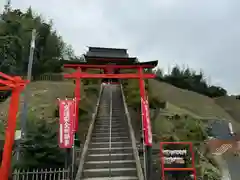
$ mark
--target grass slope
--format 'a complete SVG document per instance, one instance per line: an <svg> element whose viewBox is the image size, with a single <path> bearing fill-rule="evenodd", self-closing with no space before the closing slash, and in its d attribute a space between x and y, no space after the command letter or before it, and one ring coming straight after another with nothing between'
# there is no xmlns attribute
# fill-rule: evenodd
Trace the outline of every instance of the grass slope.
<svg viewBox="0 0 240 180"><path fill-rule="evenodd" d="M218 119L234 121L232 117L220 106L213 99L191 91L181 89L166 83L153 80L148 80L146 84L148 91L150 106L152 103L151 116L156 118L151 118L152 126L152 130L154 134L153 140L154 140L153 148L159 149L159 141L190 141L194 143L194 147L196 154L196 166L198 175L209 174L218 178L220 173L213 159L212 155L205 152L206 148L203 142L207 136L207 119ZM126 99L129 106L129 110L132 118L133 127L135 128L135 133L138 140L139 140L140 130L139 132L141 119L139 107L140 103L139 92L139 83L135 80L129 80L124 86ZM158 163L159 157L156 157L155 161L157 169L160 165ZM161 102L167 102L165 108L160 107ZM155 115L154 114L159 107L160 109L159 114ZM177 115L179 116L172 116Z"/></svg>
<svg viewBox="0 0 240 180"><path fill-rule="evenodd" d="M28 119L38 119L42 120L51 121L57 120L56 114L56 110L58 105L57 98L63 99L67 97L72 99L74 96L74 90L75 86L73 81L67 80L65 81L41 81L31 82L28 86L31 95L29 99L28 108ZM88 128L88 121L91 117L91 114L95 106L98 94L98 90L99 86L97 85L86 85L82 87L81 91L80 112L80 117L79 126L81 130L80 139L82 139ZM0 104L0 121L6 124L9 102L10 98L4 102ZM19 110L20 112L23 104L23 97L22 95L19 106ZM18 119L19 121L19 116Z"/></svg>
<svg viewBox="0 0 240 180"><path fill-rule="evenodd" d="M223 97L215 98L215 102L220 106L228 113L234 118L235 122L234 126L235 130L240 130L240 100L237 100L235 96L225 96L227 97Z"/></svg>
<svg viewBox="0 0 240 180"><path fill-rule="evenodd" d="M178 88L169 84L162 82L161 82L154 80L149 80L149 93L153 95L152 96L156 97L160 101L166 101L173 105L171 108L174 110L174 105L176 107L175 109L179 112L182 108L184 112L201 119L218 119L233 120L233 118L221 107L217 104L216 104L214 100L206 96L190 91Z"/></svg>

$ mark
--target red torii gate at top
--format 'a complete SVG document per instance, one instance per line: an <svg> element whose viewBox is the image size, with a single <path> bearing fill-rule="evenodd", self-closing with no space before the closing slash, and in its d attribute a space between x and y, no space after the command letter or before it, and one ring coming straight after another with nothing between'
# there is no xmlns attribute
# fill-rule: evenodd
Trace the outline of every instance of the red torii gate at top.
<svg viewBox="0 0 240 180"><path fill-rule="evenodd" d="M70 78L75 79L75 95L77 106L76 104L77 109L76 110L76 117L78 117L79 111L78 113L78 109L80 98L80 88L81 90L80 83L80 79L90 78L105 79L139 79L139 85L140 91L141 101L145 102L147 98L146 96L144 79L156 78L155 77L157 76L155 74L149 73L147 74L142 71L147 68L152 68L155 66L153 65L148 64L126 65L114 65L110 64L106 65L102 65L82 64L64 64L64 68L71 68L76 69L76 72L75 72L71 74L65 74L64 77L66 78ZM103 69L107 71L107 70L112 69L137 69L138 73L113 74L107 73L109 74L92 74L84 72L81 71L87 69ZM78 122L76 122L76 128L78 128ZM145 136L147 139L148 135L149 134L144 134L147 136ZM147 144L151 146L151 143L146 143ZM144 115L144 111L142 115L144 116ZM144 141L148 142L148 140ZM143 126L146 128L148 127Z"/></svg>
<svg viewBox="0 0 240 180"><path fill-rule="evenodd" d="M4 91L9 90L13 91L12 92L9 108L8 114L7 127L5 133L5 140L3 152L2 157L2 161L0 171L0 179L3 180L8 180L9 174L11 170L11 166L12 148L14 143L14 139L16 126L16 122L19 104L19 100L21 91L23 90L28 81L24 80L20 77L19 76L13 77L12 77L1 72L0 73L0 90Z"/></svg>
<svg viewBox="0 0 240 180"><path fill-rule="evenodd" d="M75 113L77 118L79 114L79 108L78 110L80 98L80 80L86 78L110 79L139 79L139 83L141 102L142 118L142 122L144 134L144 143L146 147L146 155L147 159L145 172L145 176L149 179L151 175L151 163L152 165L151 158L152 137L152 133L149 113L148 104L148 99L145 90L145 84L144 79L156 78L156 75L151 73L144 73L144 69L149 68L154 68L155 66L156 65L147 64L125 65L118 65L108 64L104 65L84 64L66 64L65 63L64 68L71 68L76 69L76 72L75 72L71 74L65 74L64 77L66 78L70 78L75 79L75 86L76 109ZM116 74L112 74L113 70L115 70L116 69L137 69L139 73L128 73L122 74L120 73ZM102 74L91 74L86 72L82 72L82 70L86 70L87 69L103 69L103 71L108 73ZM77 131L78 125L78 119L76 118L75 126L75 130Z"/></svg>

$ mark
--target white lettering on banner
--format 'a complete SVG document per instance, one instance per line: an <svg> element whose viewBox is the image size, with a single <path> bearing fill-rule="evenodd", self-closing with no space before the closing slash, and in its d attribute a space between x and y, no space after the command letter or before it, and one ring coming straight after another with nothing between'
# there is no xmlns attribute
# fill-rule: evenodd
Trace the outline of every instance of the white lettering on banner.
<svg viewBox="0 0 240 180"><path fill-rule="evenodd" d="M178 162L180 164L184 164L185 162L185 160L181 157L164 157L164 163L167 164L173 164L171 163Z"/></svg>
<svg viewBox="0 0 240 180"><path fill-rule="evenodd" d="M146 132L145 136L148 136L144 138L146 138L146 141L145 141L148 145L152 145L152 137L151 124L150 119L149 108L148 101L147 97L144 101L143 98L141 98L142 106L141 105L142 110L143 118L144 127Z"/></svg>
<svg viewBox="0 0 240 180"><path fill-rule="evenodd" d="M66 146L68 146L70 143L71 142L67 139L65 139L64 144Z"/></svg>
<svg viewBox="0 0 240 180"><path fill-rule="evenodd" d="M68 134L64 134L64 138L65 140L69 140L70 139L70 135Z"/></svg>
<svg viewBox="0 0 240 180"><path fill-rule="evenodd" d="M152 143L152 137L151 124L149 114L149 110L148 97L145 101L145 106L146 120L148 128L148 141L151 145Z"/></svg>
<svg viewBox="0 0 240 180"><path fill-rule="evenodd" d="M63 143L63 126L60 122L60 135L59 133L60 139L60 143Z"/></svg>
<svg viewBox="0 0 240 180"><path fill-rule="evenodd" d="M163 150L164 155L170 156L169 155L171 156L174 155L186 155L187 154L187 150L185 149L183 150Z"/></svg>
<svg viewBox="0 0 240 180"><path fill-rule="evenodd" d="M73 133L72 135L73 127L73 123L72 125L74 109L73 105L74 105L72 101L66 100L67 101L62 100L60 104L60 134L59 132L60 139L59 137L60 147L63 148L71 148L73 141Z"/></svg>
<svg viewBox="0 0 240 180"><path fill-rule="evenodd" d="M69 105L67 102L64 106L64 138L65 146L68 146L69 144L70 136L69 132L70 133L69 129L70 131L69 116Z"/></svg>

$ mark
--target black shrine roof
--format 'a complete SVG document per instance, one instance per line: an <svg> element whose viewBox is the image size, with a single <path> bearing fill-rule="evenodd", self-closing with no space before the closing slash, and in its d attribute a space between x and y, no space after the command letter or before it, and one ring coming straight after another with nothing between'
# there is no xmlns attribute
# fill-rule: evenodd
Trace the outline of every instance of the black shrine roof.
<svg viewBox="0 0 240 180"><path fill-rule="evenodd" d="M103 62L105 61L95 62L96 63L92 62L93 63L78 61L80 60L61 60L62 64L79 64L79 65L83 64L84 66L84 64L95 65L103 65L108 63ZM116 63L116 64L125 65L150 65L154 67L156 67L158 63L158 60L154 60L156 61L139 62L135 62L133 63L128 61L120 63Z"/></svg>
<svg viewBox="0 0 240 180"><path fill-rule="evenodd" d="M136 57L129 57L128 52L127 54L127 49L112 48L96 47L89 47L89 48L86 54L84 54L84 57L85 61L91 64L107 64L111 63L118 64L133 64L139 61L137 59Z"/></svg>
<svg viewBox="0 0 240 180"><path fill-rule="evenodd" d="M112 48L96 47L88 47L88 49L87 53L83 54L84 61L74 60L76 61L61 61L65 64L83 64L100 65L109 64L126 65L150 65L154 67L157 66L158 62L157 60L155 61L141 62L140 63L136 57L129 57L127 50L127 49Z"/></svg>
<svg viewBox="0 0 240 180"><path fill-rule="evenodd" d="M127 52L127 49L112 48L96 47L89 47L89 48L85 56L88 57L102 57L107 58L105 57L118 58L128 58L129 56Z"/></svg>

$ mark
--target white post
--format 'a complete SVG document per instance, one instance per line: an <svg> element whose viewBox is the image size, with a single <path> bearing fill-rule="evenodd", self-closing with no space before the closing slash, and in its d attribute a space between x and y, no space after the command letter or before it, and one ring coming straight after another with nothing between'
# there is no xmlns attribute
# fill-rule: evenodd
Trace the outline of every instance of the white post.
<svg viewBox="0 0 240 180"><path fill-rule="evenodd" d="M229 131L232 136L234 135L233 127L231 122L229 122L228 125Z"/></svg>

